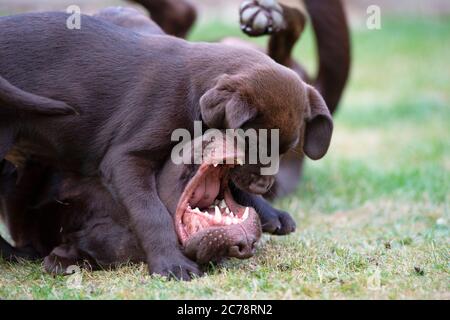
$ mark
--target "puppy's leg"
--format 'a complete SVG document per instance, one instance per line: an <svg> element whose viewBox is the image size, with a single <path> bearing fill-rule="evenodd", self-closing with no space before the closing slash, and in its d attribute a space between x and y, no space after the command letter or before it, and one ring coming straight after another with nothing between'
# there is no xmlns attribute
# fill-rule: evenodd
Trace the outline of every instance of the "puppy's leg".
<svg viewBox="0 0 450 320"><path fill-rule="evenodd" d="M152 164L140 157L131 155L129 150L113 150L107 154L101 165L101 170L104 182L128 211L131 224L142 248L145 253L150 272L166 276L173 276L180 279L189 280L191 276L200 274L197 264L185 257L182 252L178 242L178 238L175 231L173 218L161 201L157 192L155 173L152 169Z"/></svg>
<svg viewBox="0 0 450 320"><path fill-rule="evenodd" d="M263 231L264 232L276 235L286 235L294 232L296 228L296 224L292 217L287 213L273 208L270 203L265 200L262 196L249 194L231 186L232 192L238 203L245 206L249 206L254 207L260 218Z"/></svg>
<svg viewBox="0 0 450 320"><path fill-rule="evenodd" d="M274 0L247 0L241 4L241 27L244 32L252 36L258 36L264 34L272 34L269 44L268 54L277 62L293 69L307 82L311 82L321 93L331 113L335 111L347 82L350 69L350 35L344 8L341 0L326 1L308 0L278 0L279 4ZM319 70L316 79L311 81L304 69L291 58L292 49L299 38L305 26L306 20L306 11L310 18L316 39L319 58Z"/></svg>
<svg viewBox="0 0 450 320"><path fill-rule="evenodd" d="M192 3L187 0L131 0L140 4L150 12L152 18L167 34L176 36L181 38L185 38L196 20L197 15L196 10Z"/></svg>
<svg viewBox="0 0 450 320"><path fill-rule="evenodd" d="M292 69L300 67L294 62L292 56L292 51L296 43L299 39L305 28L307 18L302 12L294 8L283 6L283 11L284 27L271 35L268 47L268 55L277 62ZM301 70L294 70L304 76L306 73L301 67Z"/></svg>

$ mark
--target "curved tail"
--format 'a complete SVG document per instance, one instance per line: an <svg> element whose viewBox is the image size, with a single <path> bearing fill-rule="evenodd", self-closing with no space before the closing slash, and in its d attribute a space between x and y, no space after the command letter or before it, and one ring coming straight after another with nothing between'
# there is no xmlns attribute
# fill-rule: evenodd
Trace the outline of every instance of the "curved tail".
<svg viewBox="0 0 450 320"><path fill-rule="evenodd" d="M331 113L335 111L341 97L349 76L351 55L350 40L350 35L344 8L341 0L320 1L314 0L304 0L308 12L310 16L317 44L317 50L319 58L319 67L317 77L314 84L316 88L320 91Z"/></svg>
<svg viewBox="0 0 450 320"><path fill-rule="evenodd" d="M52 116L69 115L78 114L75 109L64 102L40 96L24 91L8 82L7 80L0 76L0 115L29 114Z"/></svg>

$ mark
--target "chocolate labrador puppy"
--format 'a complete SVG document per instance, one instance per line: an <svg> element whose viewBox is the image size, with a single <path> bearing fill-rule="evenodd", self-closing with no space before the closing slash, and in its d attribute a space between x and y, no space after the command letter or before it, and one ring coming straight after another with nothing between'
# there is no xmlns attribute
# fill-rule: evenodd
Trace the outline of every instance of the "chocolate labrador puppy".
<svg viewBox="0 0 450 320"><path fill-rule="evenodd" d="M269 34L270 38L267 49L267 54L277 62L294 70L303 80L317 88L323 97L331 113L335 112L341 99L350 72L350 34L343 4L341 0L324 1L308 0L247 0L242 2L240 9L241 30L251 36L257 36ZM284 156L280 164L280 169L270 193L264 196L272 199L276 197L287 195L295 190L301 177L304 159L301 145L299 145ZM301 64L297 63L292 55L294 47L302 34L308 20L311 20L317 45L318 61L318 71L317 76L313 77L308 74Z"/></svg>
<svg viewBox="0 0 450 320"><path fill-rule="evenodd" d="M8 227L15 230L11 233L16 244L28 244L27 250L18 250L17 255L27 259L23 252L29 253L33 247L34 257L44 258L44 268L51 273L65 273L71 265L81 265L92 269L113 267L128 262L145 262L145 255L133 231L124 207L116 204L114 200L98 178L91 177L87 178L68 173L58 172L29 158L26 165L18 169L20 178L13 192L6 193L0 197L6 205L2 215L5 221L9 221ZM255 244L261 236L261 227L258 216L253 208L241 206L234 198L230 190L228 171L244 158L244 152L234 148L222 148L227 143L225 134L221 139L211 139L211 136L205 135L195 139L187 151L192 155L195 147L203 153L201 165L188 164L176 165L169 158L156 177L158 194L171 215L182 251L191 259L201 265L231 257L243 259L253 256ZM203 196L215 189L219 190L209 206L205 207ZM41 185L39 191L32 188L37 184ZM20 205L26 210L16 210Z"/></svg>
<svg viewBox="0 0 450 320"><path fill-rule="evenodd" d="M285 152L304 139L304 151L310 158L319 159L327 152L332 132L332 122L330 114L323 100L316 90L302 82L297 74L255 51L214 44L192 43L165 35L143 35L95 18L83 15L81 29L70 30L65 26L69 15L61 13L37 13L0 18L0 63L1 77L20 90L66 103L76 109L76 115L46 116L9 112L8 103L0 105L5 112L0 121L1 159L5 158L12 147L22 155L35 157L44 164L85 177L99 177L117 205L123 205L151 272L185 279L199 272L198 266L183 255L179 247L175 230L169 215L157 192L156 175L173 147L171 136L174 129L184 128L192 132L194 120L202 121L206 128L256 128L279 129L280 154ZM274 179L256 175L252 164L239 168L239 175L230 173L233 184L238 186L247 202L242 204L257 209L261 200L247 193L265 193ZM271 219L280 221L278 214Z"/></svg>
<svg viewBox="0 0 450 320"><path fill-rule="evenodd" d="M343 5L340 0L326 1L278 0L248 0L243 2L240 9L241 27L244 32L252 36L269 34L270 38L267 49L259 47L250 42L234 38L225 38L220 42L225 44L250 48L264 52L277 62L292 69L305 81L314 85L322 95L331 113L335 111L339 102L349 75L350 63L350 36ZM280 170L272 187L264 196L272 200L277 197L284 196L293 192L297 187L301 177L304 158L301 143L281 158ZM191 25L182 23L190 13L195 10L190 2L179 1L175 2L162 0L154 2L137 0L136 2L143 4L159 22L164 21L161 26L167 32L177 35L181 32L173 32L183 27L187 28ZM294 46L299 41L309 17L315 32L318 50L319 68L316 78L310 76L301 64L297 63L292 55ZM124 19L118 19L119 8L108 8L106 12L116 11L114 21L111 14L102 14L114 23L127 27L134 24L129 21L138 21L142 23L143 19L139 12L132 13L131 9L121 9L130 13L124 15L129 22L124 23ZM279 230L271 233L283 234L291 228L278 228L272 224L270 230ZM137 32L142 32L145 28L140 27ZM181 33L186 34L188 29ZM290 223L286 222L282 226ZM155 28L156 26L146 28Z"/></svg>
<svg viewBox="0 0 450 320"><path fill-rule="evenodd" d="M336 111L348 79L350 68L350 34L343 4L341 0L324 1L310 0L243 0L239 12L242 31L251 36L270 35L269 42L266 50L248 42L233 38L227 38L221 43L250 47L266 52L275 61L294 70L306 82L313 85L320 92L332 114ZM195 17L195 8L189 0L173 0L132 0L142 5L150 12L152 17L167 33L185 37L193 24L190 18ZM266 198L272 199L292 193L297 187L301 177L304 158L301 143L296 148L288 152L280 162L280 171L272 188L265 194ZM308 20L311 21L317 46L318 60L318 72L316 76L311 76L292 56L294 48L303 32Z"/></svg>

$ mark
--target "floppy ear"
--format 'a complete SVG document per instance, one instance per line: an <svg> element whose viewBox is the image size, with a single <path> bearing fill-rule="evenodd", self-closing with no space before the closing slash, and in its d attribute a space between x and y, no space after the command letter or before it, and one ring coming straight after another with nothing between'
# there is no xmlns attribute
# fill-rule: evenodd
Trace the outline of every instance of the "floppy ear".
<svg viewBox="0 0 450 320"><path fill-rule="evenodd" d="M304 140L303 151L310 159L317 160L323 157L326 153L329 147L333 129L333 120L324 100L317 90L310 86L308 86L307 96L311 113L306 122L305 135Z"/></svg>
<svg viewBox="0 0 450 320"><path fill-rule="evenodd" d="M241 127L248 121L257 116L257 109L249 105L243 100L238 91L231 87L231 77L227 76L222 76L215 87L209 90L201 97L200 102L201 113L203 121L209 128L226 129L236 129Z"/></svg>

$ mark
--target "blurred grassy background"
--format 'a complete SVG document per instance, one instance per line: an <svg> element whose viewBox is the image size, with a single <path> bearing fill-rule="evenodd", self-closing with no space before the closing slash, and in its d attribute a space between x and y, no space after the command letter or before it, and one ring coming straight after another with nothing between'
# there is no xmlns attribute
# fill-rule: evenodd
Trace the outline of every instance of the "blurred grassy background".
<svg viewBox="0 0 450 320"><path fill-rule="evenodd" d="M212 298L221 299L244 298L416 298L424 299L450 298L449 264L450 234L449 227L450 149L450 20L443 10L427 10L425 16L416 11L403 14L401 10L382 11L382 30L369 31L364 26L364 17L351 2L353 55L351 80L335 119L335 133L330 151L324 160L307 163L304 179L296 194L276 204L294 215L298 225L298 232L283 238L265 236L256 257L246 261L230 261L221 266L212 267L208 276L188 283L180 283L148 276L143 265L125 266L117 271L83 272L83 286L79 289L68 289L67 278L43 275L40 264L25 263L18 265L0 263L0 298L158 298L167 299L190 298ZM190 38L195 41L215 41L228 36L243 37L235 20L203 19L196 27ZM313 73L316 67L312 34L309 28L296 48L296 56ZM266 40L262 38L255 41L263 46Z"/></svg>

